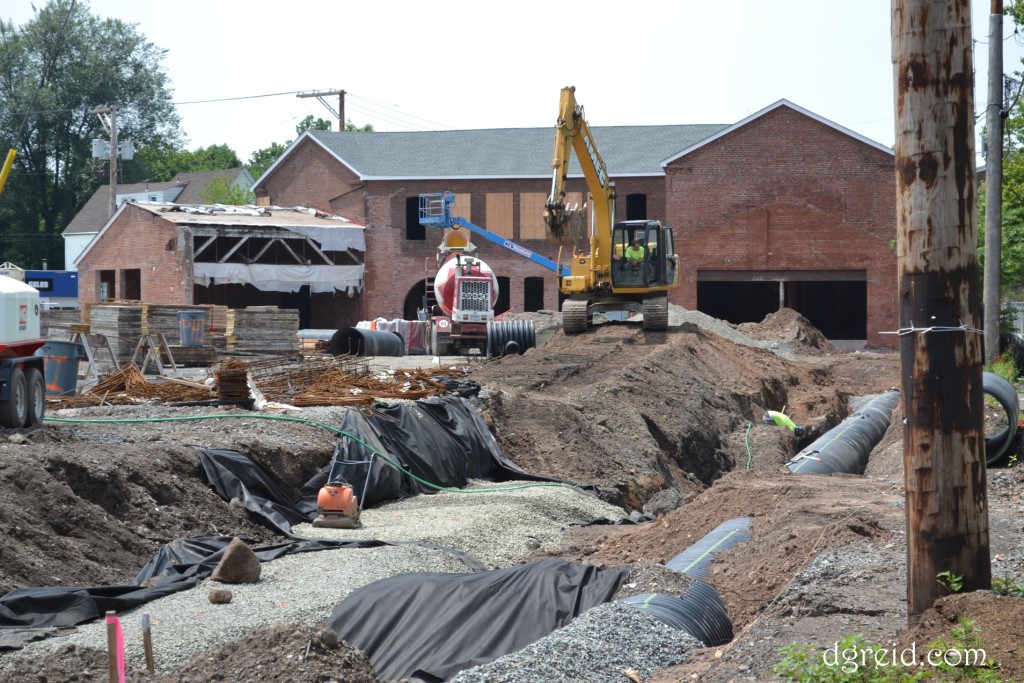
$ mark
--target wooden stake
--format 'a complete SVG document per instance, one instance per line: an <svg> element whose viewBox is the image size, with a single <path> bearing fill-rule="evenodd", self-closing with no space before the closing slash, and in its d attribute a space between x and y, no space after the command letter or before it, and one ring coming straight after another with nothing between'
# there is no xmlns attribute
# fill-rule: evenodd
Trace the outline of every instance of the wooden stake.
<svg viewBox="0 0 1024 683"><path fill-rule="evenodd" d="M981 312L977 252L971 0L893 0L892 29L896 116L895 168L896 172L902 395L905 422L903 443L906 509L908 622L912 626L942 593L937 577L944 570L963 577L964 591L990 588L991 578L989 550L983 403Z"/></svg>
<svg viewBox="0 0 1024 683"><path fill-rule="evenodd" d="M108 667L109 683L119 683L118 666L117 639L116 636L116 625L113 621L107 620ZM115 615L113 611L107 611L105 616L110 617Z"/></svg>
<svg viewBox="0 0 1024 683"><path fill-rule="evenodd" d="M144 646L146 666L148 674L154 674L155 670L152 643L150 624L150 619L148 614L142 614L142 622Z"/></svg>

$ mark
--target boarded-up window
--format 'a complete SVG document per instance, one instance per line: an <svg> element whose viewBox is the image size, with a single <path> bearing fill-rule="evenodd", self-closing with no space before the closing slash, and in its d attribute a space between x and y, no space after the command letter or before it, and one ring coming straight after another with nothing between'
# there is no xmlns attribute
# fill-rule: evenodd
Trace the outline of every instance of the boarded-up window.
<svg viewBox="0 0 1024 683"><path fill-rule="evenodd" d="M541 193L521 193L520 198L520 240L543 240L548 238L547 231L544 221L544 206L549 195ZM566 194L566 203L571 207L583 204L582 193L574 192Z"/></svg>
<svg viewBox="0 0 1024 683"><path fill-rule="evenodd" d="M467 222L472 222L471 200L472 194L468 193L456 193L454 205L452 209L452 217L463 217Z"/></svg>
<svg viewBox="0 0 1024 683"><path fill-rule="evenodd" d="M545 203L548 195L541 193L520 193L520 218L519 235L521 240L542 240L546 238L546 230L543 215Z"/></svg>
<svg viewBox="0 0 1024 683"><path fill-rule="evenodd" d="M487 223L484 227L488 230L509 239L513 239L513 193L487 193L486 198L486 219Z"/></svg>

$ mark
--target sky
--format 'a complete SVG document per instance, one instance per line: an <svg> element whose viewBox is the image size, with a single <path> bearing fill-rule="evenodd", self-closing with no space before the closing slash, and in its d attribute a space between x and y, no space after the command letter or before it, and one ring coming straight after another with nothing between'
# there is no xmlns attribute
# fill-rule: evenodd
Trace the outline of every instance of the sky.
<svg viewBox="0 0 1024 683"><path fill-rule="evenodd" d="M554 126L561 87L572 85L591 125L733 124L782 98L885 146L894 144L890 0L837 3L814 0L641 0L562 3L521 0L515 3L453 0L375 0L368 2L249 0L77 0L88 4L93 14L133 23L153 44L167 50L164 62L190 150L225 143L245 162L255 150L296 138L295 126L308 115L337 122L337 118L315 97L298 98L297 93L345 90L345 119L383 132ZM976 112L985 111L990 0L972 0L972 29L975 40ZM1012 19L1004 18L1004 73L1021 72L1024 37L1015 35ZM5 0L0 16L20 26L33 17L32 0ZM336 111L338 95L324 98Z"/></svg>

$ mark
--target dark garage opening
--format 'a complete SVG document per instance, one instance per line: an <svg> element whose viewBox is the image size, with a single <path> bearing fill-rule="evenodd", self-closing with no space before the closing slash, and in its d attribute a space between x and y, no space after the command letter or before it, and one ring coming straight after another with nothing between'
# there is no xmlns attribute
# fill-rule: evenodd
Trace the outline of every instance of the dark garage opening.
<svg viewBox="0 0 1024 683"><path fill-rule="evenodd" d="M800 313L829 340L861 340L867 338L867 288L865 281L798 281L786 283L786 306Z"/></svg>
<svg viewBox="0 0 1024 683"><path fill-rule="evenodd" d="M699 311L734 324L762 321L767 315L778 310L782 300L783 305L801 314L829 340L864 340L867 336L867 285L865 279L846 275L829 279L783 279L780 286L780 279L754 279L743 281L716 279L697 282L697 306Z"/></svg>
<svg viewBox="0 0 1024 683"><path fill-rule="evenodd" d="M697 293L698 310L711 316L735 324L746 322L760 322L767 315L779 309L779 290L778 283L773 281L750 281L746 282L724 281L698 282Z"/></svg>

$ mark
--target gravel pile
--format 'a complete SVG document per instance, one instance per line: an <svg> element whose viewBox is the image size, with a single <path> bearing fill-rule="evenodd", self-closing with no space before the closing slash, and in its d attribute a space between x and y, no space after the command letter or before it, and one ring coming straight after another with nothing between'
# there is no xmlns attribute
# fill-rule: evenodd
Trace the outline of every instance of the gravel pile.
<svg viewBox="0 0 1024 683"><path fill-rule="evenodd" d="M362 512L362 530L319 529L305 524L292 529L297 535L345 539L372 538L402 544L384 547L317 551L291 555L263 564L259 583L233 586L205 580L192 589L156 600L118 615L125 633L126 657L132 665L144 667L141 615L150 615L157 673L174 669L202 650L238 639L261 626L298 623L312 625L327 619L335 606L351 592L371 582L409 572L468 572L468 567L453 554L407 542L431 543L464 551L489 567L516 566L526 554L556 541L567 526L622 517L624 512L579 489L562 485L472 482L466 493L441 493L414 497ZM637 609L618 606L628 617L595 615L604 625L585 621L575 637L570 631L559 638L592 640L595 632L605 628L618 635L618 624L634 635L617 646L619 635L608 636L608 662L635 661L634 668L655 665L655 655L646 652L668 636ZM106 625L99 622L81 626L70 635L44 640L0 657L0 672L17 657L44 657L67 645L104 650L107 645ZM215 588L229 588L233 597L229 604L211 604L208 593ZM524 654L515 667L522 667L531 655ZM690 642L677 632L675 644ZM536 657L549 661L550 655L537 651ZM681 651L681 645L671 647L670 652Z"/></svg>
<svg viewBox="0 0 1024 683"><path fill-rule="evenodd" d="M563 628L522 649L481 666L466 670L451 679L449 683L535 683L541 681L585 681L589 683L621 683L627 680L627 672L632 671L642 679L648 677L657 669L682 663L693 648L702 647L701 643L691 636L668 626L638 609L621 603L611 602L593 608Z"/></svg>

